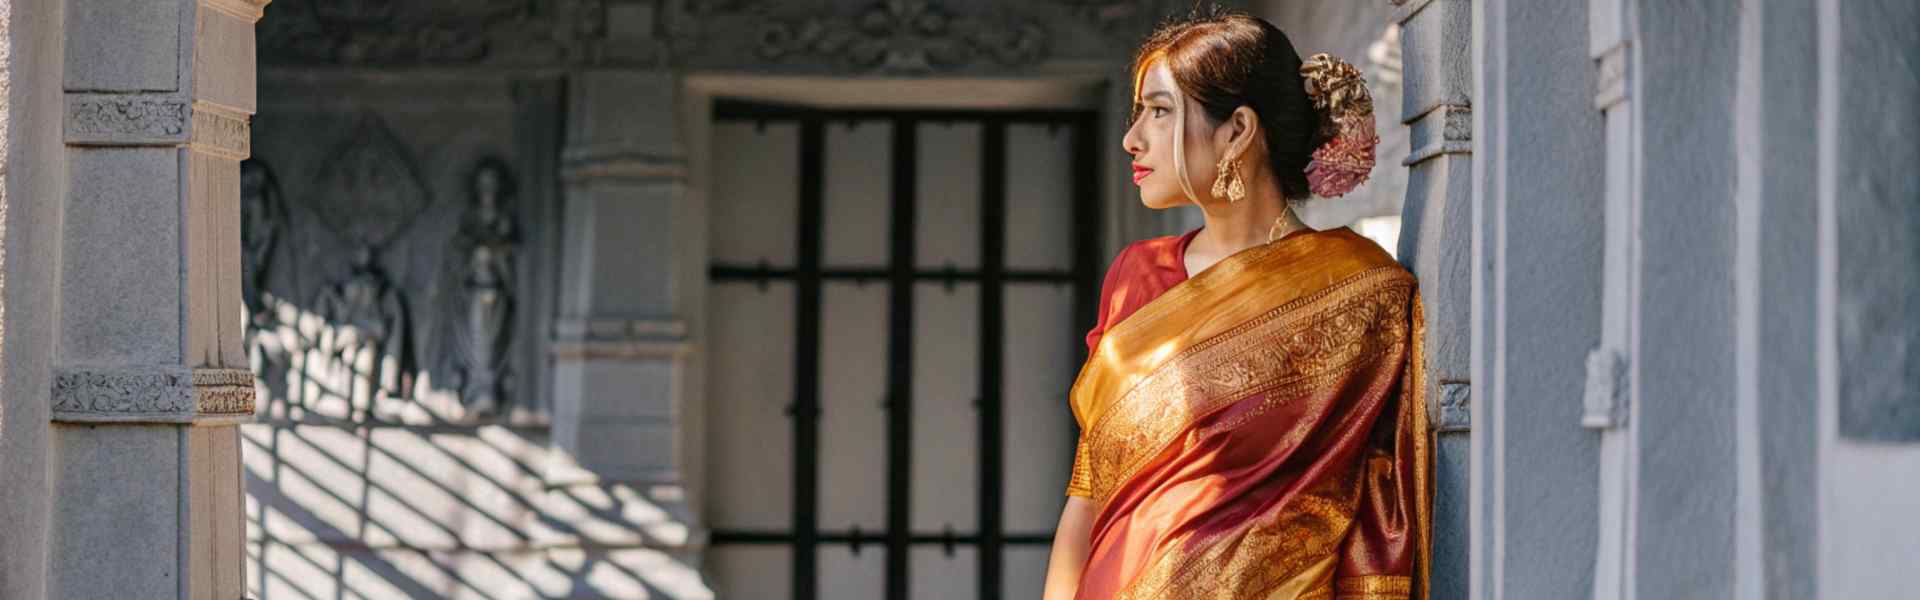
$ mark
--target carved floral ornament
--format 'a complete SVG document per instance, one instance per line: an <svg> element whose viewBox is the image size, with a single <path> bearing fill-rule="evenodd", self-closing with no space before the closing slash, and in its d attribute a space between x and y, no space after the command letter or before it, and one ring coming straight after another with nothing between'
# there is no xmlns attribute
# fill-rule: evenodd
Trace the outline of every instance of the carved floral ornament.
<svg viewBox="0 0 1920 600"><path fill-rule="evenodd" d="M1031 66L1051 54L1126 51L1159 18L1190 8L1187 0L813 0L669 0L644 6L611 5L605 0L409 0L277 0L260 22L259 41L263 63L371 65L497 63L538 64L593 64L639 60L651 66L664 59L677 64L733 64L733 59L782 60L811 55L846 70L912 73L956 68L981 63L1003 66ZM648 11L652 28L633 28L635 10ZM671 59L633 49L652 46L670 53ZM1062 35L1081 27L1096 36ZM1093 40L1097 48L1067 48Z"/></svg>
<svg viewBox="0 0 1920 600"><path fill-rule="evenodd" d="M851 15L794 19L770 18L759 31L758 48L762 58L778 59L793 55L810 54L831 57L846 67L890 72L923 72L966 64L983 55L1004 66L1019 66L1037 62L1046 54L1045 33L1035 22L1017 19L993 20L957 15L927 0L881 0Z"/></svg>
<svg viewBox="0 0 1920 600"><path fill-rule="evenodd" d="M548 0L540 2L502 0L277 0L260 24L259 42L267 62L370 64L466 63L512 55L510 59L528 62L578 62L590 55L589 44L603 35L605 9L604 0Z"/></svg>
<svg viewBox="0 0 1920 600"><path fill-rule="evenodd" d="M160 422L173 423L242 420L251 418L255 405L254 374L244 369L196 369L168 366L134 366L130 367L72 367L57 369L52 384L52 419L64 422Z"/></svg>

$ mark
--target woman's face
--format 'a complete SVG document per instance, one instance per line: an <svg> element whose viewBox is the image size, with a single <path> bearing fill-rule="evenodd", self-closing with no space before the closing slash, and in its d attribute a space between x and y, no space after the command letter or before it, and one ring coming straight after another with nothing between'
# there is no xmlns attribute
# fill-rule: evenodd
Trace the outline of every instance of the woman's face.
<svg viewBox="0 0 1920 600"><path fill-rule="evenodd" d="M1132 180L1139 187L1143 204L1154 209L1170 208L1194 202L1180 182L1175 149L1175 137L1184 134L1183 149L1187 164L1188 184L1196 194L1203 194L1211 187L1214 174L1213 165L1219 152L1210 134L1216 128L1207 122L1203 108L1178 90L1163 60L1148 67L1139 86L1140 111L1123 140L1124 149L1133 157L1131 165ZM1186 119L1186 127L1180 127L1178 119Z"/></svg>

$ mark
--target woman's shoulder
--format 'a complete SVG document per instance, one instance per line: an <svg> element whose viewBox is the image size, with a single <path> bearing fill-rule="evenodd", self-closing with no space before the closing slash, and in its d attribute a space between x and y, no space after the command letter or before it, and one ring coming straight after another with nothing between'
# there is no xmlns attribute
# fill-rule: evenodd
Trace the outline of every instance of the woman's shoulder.
<svg viewBox="0 0 1920 600"><path fill-rule="evenodd" d="M1153 237L1134 241L1123 247L1113 260L1109 268L1109 274L1132 271L1140 274L1144 274L1167 270L1184 273L1184 243L1193 233L1184 234Z"/></svg>

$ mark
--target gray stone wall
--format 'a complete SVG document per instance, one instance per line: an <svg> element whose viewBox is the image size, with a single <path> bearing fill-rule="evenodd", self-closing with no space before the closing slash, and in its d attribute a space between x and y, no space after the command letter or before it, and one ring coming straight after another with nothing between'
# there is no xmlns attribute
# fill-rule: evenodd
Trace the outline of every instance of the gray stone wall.
<svg viewBox="0 0 1920 600"><path fill-rule="evenodd" d="M54 0L18 0L0 6L0 44L8 56L0 64L6 83L4 106L5 133L0 200L0 477L9 482L0 509L0 598L46 598L46 583L49 495L46 487L51 356L43 350L53 342L54 324L44 316L54 313L54 237L44 233L58 225L58 204L35 200L58 197L61 153L60 44L61 2ZM52 57L20 60L23 56Z"/></svg>
<svg viewBox="0 0 1920 600"><path fill-rule="evenodd" d="M1816 290L1819 286L1819 226L1816 179L1805 165L1818 165L1818 126L1820 62L1815 0L1767 2L1757 17L1760 35L1742 46L1742 61L1754 61L1755 82L1739 91L1759 99L1760 110L1748 125L1762 141L1758 149L1735 140L1743 153L1757 153L1750 177L1758 179L1756 189L1753 221L1752 242L1739 249L1742 254L1753 253L1752 286L1740 292L1754 294L1754 310L1743 325L1753 328L1753 386L1759 430L1754 432L1757 485L1741 488L1740 495L1756 494L1759 564L1740 563L1760 571L1766 599L1812 598L1818 593L1815 549L1818 445L1821 410L1807 398L1817 398Z"/></svg>
<svg viewBox="0 0 1920 600"><path fill-rule="evenodd" d="M1710 349L1733 347L1733 201L1734 155L1732 119L1738 38L1738 12L1704 2L1645 2L1638 6L1643 58L1634 101L1642 117L1642 218L1639 233L1644 248L1638 354L1639 379L1634 427L1639 428L1638 541L1633 551L1640 596L1725 596L1733 593L1734 531L1729 506L1736 500L1734 471L1736 422L1733 353Z"/></svg>
<svg viewBox="0 0 1920 600"><path fill-rule="evenodd" d="M1599 439L1580 425L1585 358L1599 338L1604 207L1602 115L1593 106L1593 66L1583 43L1589 26L1581 3L1490 0L1475 5L1474 24L1479 46L1474 113L1474 240L1472 320L1472 468L1473 593L1478 597L1565 598L1592 595L1597 528Z"/></svg>
<svg viewBox="0 0 1920 600"><path fill-rule="evenodd" d="M1819 334L1833 353L1822 355L1819 526L1819 593L1833 598L1911 594L1911 585L1900 575L1904 557L1920 555L1920 524L1907 516L1920 499L1920 443L1916 443L1916 338L1920 338L1920 321L1914 314L1915 264L1920 261L1920 213L1914 206L1920 183L1914 167L1920 156L1914 141L1920 133L1920 76L1913 58L1920 50L1920 37L1910 25L1920 18L1913 3L1892 1L1822 3L1818 6L1820 73L1818 122L1824 124L1818 143L1821 269Z"/></svg>

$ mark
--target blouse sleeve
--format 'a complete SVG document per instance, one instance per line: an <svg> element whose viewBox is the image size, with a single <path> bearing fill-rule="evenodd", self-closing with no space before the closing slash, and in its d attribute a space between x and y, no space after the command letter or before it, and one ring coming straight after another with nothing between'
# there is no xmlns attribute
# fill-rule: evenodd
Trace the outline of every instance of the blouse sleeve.
<svg viewBox="0 0 1920 600"><path fill-rule="evenodd" d="M1087 333L1086 338L1089 358L1101 340L1113 313L1113 294L1119 283L1124 265L1136 245L1130 244L1122 249L1111 263L1104 277L1100 298L1097 307L1097 318L1095 326ZM1066 496L1091 497L1090 478L1090 459L1086 441L1085 422L1080 422L1081 430L1075 453L1070 479L1066 491Z"/></svg>
<svg viewBox="0 0 1920 600"><path fill-rule="evenodd" d="M1109 325L1117 309L1114 296L1121 283L1121 279L1130 255L1138 243L1125 246L1112 261L1104 277L1100 296L1096 309L1097 313L1096 325L1085 335L1089 356L1098 345Z"/></svg>

